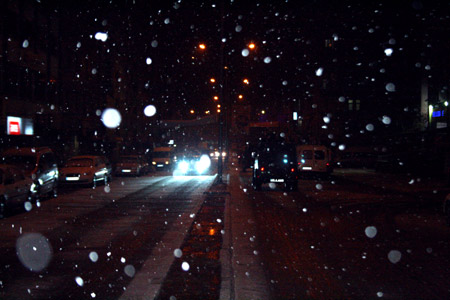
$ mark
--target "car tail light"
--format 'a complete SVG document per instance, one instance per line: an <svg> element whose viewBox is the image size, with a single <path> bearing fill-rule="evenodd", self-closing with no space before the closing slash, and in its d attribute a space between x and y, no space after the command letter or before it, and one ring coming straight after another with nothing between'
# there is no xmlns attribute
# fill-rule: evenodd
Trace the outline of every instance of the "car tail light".
<svg viewBox="0 0 450 300"><path fill-rule="evenodd" d="M291 172L294 172L296 170L293 168L291 168Z"/></svg>
<svg viewBox="0 0 450 300"><path fill-rule="evenodd" d="M263 167L261 167L261 171L264 171L266 169Z"/></svg>

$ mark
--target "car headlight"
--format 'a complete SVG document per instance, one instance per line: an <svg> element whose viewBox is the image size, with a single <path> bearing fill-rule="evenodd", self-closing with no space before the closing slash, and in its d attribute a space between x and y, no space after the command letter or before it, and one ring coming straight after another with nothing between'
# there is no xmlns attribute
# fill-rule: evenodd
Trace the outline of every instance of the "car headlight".
<svg viewBox="0 0 450 300"><path fill-rule="evenodd" d="M153 160L152 165L156 165L156 162L154 161Z"/></svg>
<svg viewBox="0 0 450 300"><path fill-rule="evenodd" d="M177 168L181 173L187 173L189 169L189 163L183 160L178 163Z"/></svg>
<svg viewBox="0 0 450 300"><path fill-rule="evenodd" d="M210 166L211 165L211 161L209 157L206 155L202 155L200 158L200 160L196 162L195 167L197 172L200 174L204 173Z"/></svg>

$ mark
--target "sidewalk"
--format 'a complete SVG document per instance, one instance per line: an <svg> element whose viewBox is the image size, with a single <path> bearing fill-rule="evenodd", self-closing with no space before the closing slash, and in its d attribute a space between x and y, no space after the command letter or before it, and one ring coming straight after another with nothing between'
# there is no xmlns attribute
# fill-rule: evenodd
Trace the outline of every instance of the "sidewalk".
<svg viewBox="0 0 450 300"><path fill-rule="evenodd" d="M220 259L222 267L222 277L220 299L225 300L233 299L260 300L270 299L270 293L264 271L257 251L259 242L257 239L256 227L253 216L253 211L250 203L239 181L238 171L230 167L223 177L224 184L217 184L212 186L209 192L220 193L228 193L225 210L225 232L223 236L223 243L220 255Z"/></svg>
<svg viewBox="0 0 450 300"><path fill-rule="evenodd" d="M385 173L379 172L369 169L334 169L334 175L342 177L349 180L370 185L381 188L398 191L399 193L428 195L435 197L441 197L446 194L450 193L450 186L444 176L440 177L436 177L412 175L401 173Z"/></svg>

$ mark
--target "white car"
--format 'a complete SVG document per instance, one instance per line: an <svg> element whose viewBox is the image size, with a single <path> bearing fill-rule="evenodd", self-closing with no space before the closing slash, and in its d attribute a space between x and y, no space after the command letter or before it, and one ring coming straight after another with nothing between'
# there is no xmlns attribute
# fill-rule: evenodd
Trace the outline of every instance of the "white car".
<svg viewBox="0 0 450 300"><path fill-rule="evenodd" d="M2 164L0 167L0 218L3 218L7 208L17 205L22 204L33 199L34 197L33 181L30 177L26 177L21 170L17 167L12 165Z"/></svg>
<svg viewBox="0 0 450 300"><path fill-rule="evenodd" d="M90 156L87 155L83 156L75 156L69 159L66 163L61 169L59 178L61 183L66 184L81 184L90 185L95 188L98 182L102 182L106 185L108 181L108 170L105 164L104 160L102 160L100 156Z"/></svg>

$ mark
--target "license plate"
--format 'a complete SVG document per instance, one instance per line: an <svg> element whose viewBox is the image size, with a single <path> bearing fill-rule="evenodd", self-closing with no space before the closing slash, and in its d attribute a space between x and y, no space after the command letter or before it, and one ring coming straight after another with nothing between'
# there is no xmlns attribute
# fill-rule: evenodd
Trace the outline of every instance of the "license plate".
<svg viewBox="0 0 450 300"><path fill-rule="evenodd" d="M284 182L284 179L270 179L270 182Z"/></svg>

